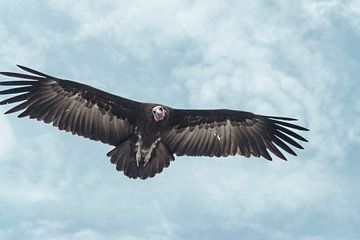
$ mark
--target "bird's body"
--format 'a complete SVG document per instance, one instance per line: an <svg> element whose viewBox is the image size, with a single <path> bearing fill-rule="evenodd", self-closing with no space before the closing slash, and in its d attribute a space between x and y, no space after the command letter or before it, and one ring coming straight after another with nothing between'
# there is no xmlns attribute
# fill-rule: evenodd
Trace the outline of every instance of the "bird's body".
<svg viewBox="0 0 360 240"><path fill-rule="evenodd" d="M18 102L23 102L6 112L7 113L22 111L19 117L26 116L52 124L62 130L68 131L74 134L115 146L107 155L111 158L111 163L116 164L116 169L125 173L128 177L145 179L159 173L174 160L174 155L203 156L222 156L237 155L263 157L272 160L268 150L280 158L286 160L278 147L293 155L297 154L287 145L289 144L297 148L303 148L296 140L307 141L291 129L302 130L308 130L289 122L297 119L259 115L249 112L222 109L203 110L176 109L159 104L143 103L114 95L86 85L54 77L23 66L18 66L31 74L25 74L9 72L1 72L1 74L22 79L21 81L3 81L0 85L16 87L1 91L0 94L17 94L13 97L1 101L0 105Z"/></svg>

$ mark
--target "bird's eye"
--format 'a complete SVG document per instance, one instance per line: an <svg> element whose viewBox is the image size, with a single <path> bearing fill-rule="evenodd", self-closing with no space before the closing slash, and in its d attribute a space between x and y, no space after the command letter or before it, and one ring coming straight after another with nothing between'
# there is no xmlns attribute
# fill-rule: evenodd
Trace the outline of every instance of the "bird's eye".
<svg viewBox="0 0 360 240"><path fill-rule="evenodd" d="M153 114L156 114L156 112L157 111L153 110Z"/></svg>
<svg viewBox="0 0 360 240"><path fill-rule="evenodd" d="M161 111L163 111L163 108L161 107L158 109Z"/></svg>

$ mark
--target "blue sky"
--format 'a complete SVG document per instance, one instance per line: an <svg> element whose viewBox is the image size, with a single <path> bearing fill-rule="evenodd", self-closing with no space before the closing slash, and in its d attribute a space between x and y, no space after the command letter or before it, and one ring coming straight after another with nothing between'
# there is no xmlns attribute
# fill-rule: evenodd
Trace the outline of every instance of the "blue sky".
<svg viewBox="0 0 360 240"><path fill-rule="evenodd" d="M105 155L112 147L68 134L36 121L0 114L0 239L50 239L54 240L75 239L99 240L110 239L240 239L303 240L360 239L360 187L358 147L360 143L360 107L358 78L360 74L360 1L350 1L260 1L108 1L71 0L25 1L15 0L0 2L0 66L2 71L18 71L14 64L22 64L59 77L80 81L119 95L143 101L157 102L180 108L233 108L265 114L298 117L300 124L312 129L304 135L310 140L296 158L290 157L288 163L277 159L271 162L256 158L246 159L242 157L220 158L196 158L180 157L159 175L152 179L144 181L128 179L116 170ZM1 114L9 107L1 106Z"/></svg>

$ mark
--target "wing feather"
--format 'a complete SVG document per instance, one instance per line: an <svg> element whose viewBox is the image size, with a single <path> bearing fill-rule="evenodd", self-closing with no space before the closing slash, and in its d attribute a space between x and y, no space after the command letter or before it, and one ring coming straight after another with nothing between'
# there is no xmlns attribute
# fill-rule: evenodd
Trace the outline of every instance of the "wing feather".
<svg viewBox="0 0 360 240"><path fill-rule="evenodd" d="M304 148L295 140L304 141L308 141L293 130L304 131L309 130L287 121L297 121L294 118L258 115L253 113L240 111L222 109L214 110L191 110L173 109L169 118L169 129L163 138L163 140L172 152L178 155L203 156L220 156L237 155L263 157L268 160L273 160L268 150L273 154L282 159L287 160L279 148L288 153L296 156L296 154L290 146L302 149Z"/></svg>
<svg viewBox="0 0 360 240"><path fill-rule="evenodd" d="M276 136L274 136L272 140L275 144L287 152L291 154L296 156L296 153L286 144Z"/></svg>
<svg viewBox="0 0 360 240"><path fill-rule="evenodd" d="M302 141L307 142L307 140L298 134L284 127L277 125L276 124L276 129L277 129L286 134L290 135L290 136Z"/></svg>
<svg viewBox="0 0 360 240"><path fill-rule="evenodd" d="M274 154L278 157L284 160L286 160L285 156L282 153L273 143L271 140L267 140L266 139L265 144L267 148L268 149Z"/></svg>
<svg viewBox="0 0 360 240"><path fill-rule="evenodd" d="M7 72L0 72L0 74L10 77L14 77L21 80L0 82L1 86L14 86L14 88L7 89L0 91L0 95L15 94L15 95L0 102L0 105L19 103L7 111L6 114L12 113L20 111L19 117L29 116L30 118L40 120L46 123L50 123L62 130L68 131L81 136L113 145L116 145L131 134L134 115L133 109L137 107L139 103L128 99L119 97L89 86L71 81L57 78L23 66L18 66L23 70L29 72L30 74Z"/></svg>

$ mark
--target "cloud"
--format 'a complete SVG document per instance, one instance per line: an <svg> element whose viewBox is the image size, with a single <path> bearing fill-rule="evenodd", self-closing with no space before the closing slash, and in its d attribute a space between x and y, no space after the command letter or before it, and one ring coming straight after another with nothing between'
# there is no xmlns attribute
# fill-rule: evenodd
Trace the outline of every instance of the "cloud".
<svg viewBox="0 0 360 240"><path fill-rule="evenodd" d="M40 66L44 71L83 81L112 92L146 101L159 101L179 107L208 108L234 108L272 115L287 115L299 118L299 123L312 129L305 136L310 140L296 158L292 158L286 163L279 160L273 162L235 157L226 159L194 158L179 157L160 176L144 182L130 180L115 171L105 155L109 147L61 133L48 126L7 116L0 117L0 134L12 139L1 146L1 211L8 219L0 236L11 239L21 236L31 239L148 239L217 238L236 239L240 235L247 239L355 239L359 218L355 213L360 189L353 183L358 181L356 147L360 140L358 85L354 79L359 75L359 54L356 49L359 35L359 4L354 1L304 1L295 4L290 1L271 3L263 1L179 1L125 2L104 1L95 3L83 0L77 1L50 1L41 6L46 24L38 16L18 14L24 22L17 33L6 24L0 24L0 39L5 42L0 49L3 65L18 63ZM17 9L24 12L26 6L18 2Z"/></svg>
<svg viewBox="0 0 360 240"><path fill-rule="evenodd" d="M9 121L1 116L0 119L0 129L1 135L3 139L2 143L0 145L0 162L7 160L3 157L6 156L11 151L15 143L15 138L11 127Z"/></svg>
<svg viewBox="0 0 360 240"><path fill-rule="evenodd" d="M94 240L107 239L102 235L89 229L83 229L75 231L68 231L65 226L61 223L48 220L40 220L36 222L22 222L17 230L18 231L23 233L23 237L27 239L49 239L56 240L71 239L76 240L85 239Z"/></svg>

